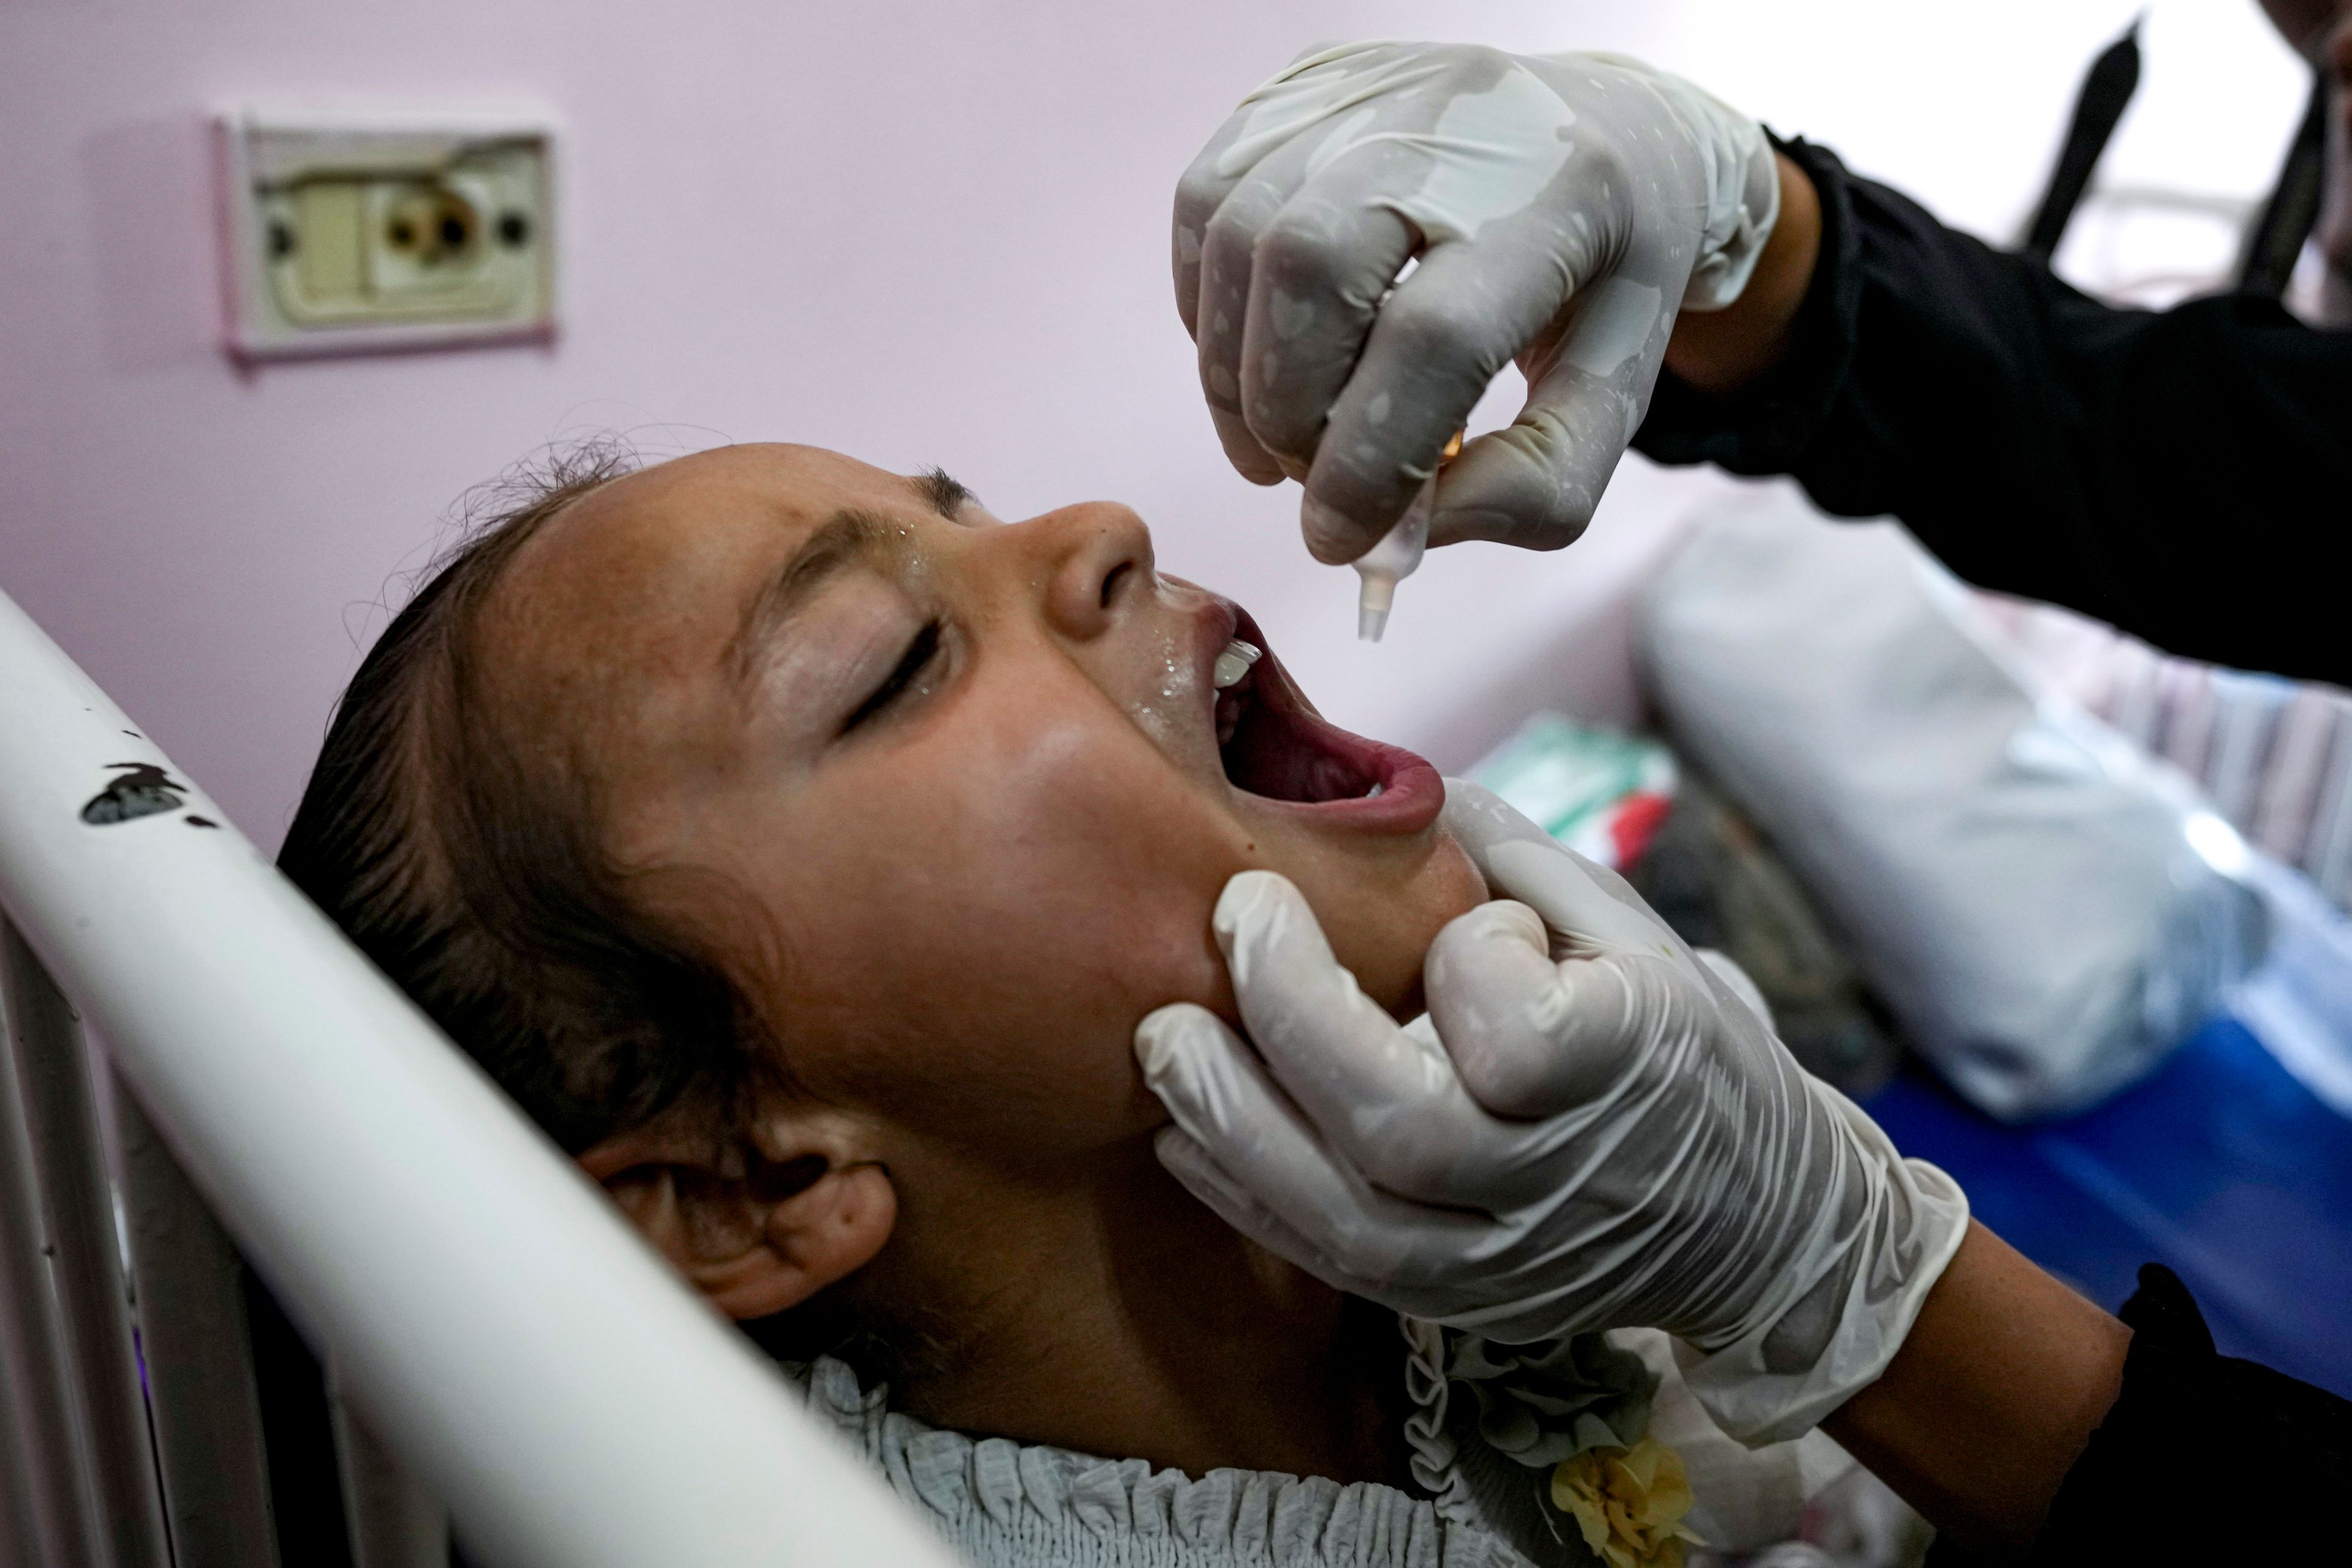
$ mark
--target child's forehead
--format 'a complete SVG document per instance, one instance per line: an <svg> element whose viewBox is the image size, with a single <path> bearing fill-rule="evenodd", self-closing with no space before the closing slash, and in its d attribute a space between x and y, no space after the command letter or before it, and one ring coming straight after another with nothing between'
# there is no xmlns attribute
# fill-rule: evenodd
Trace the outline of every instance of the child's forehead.
<svg viewBox="0 0 2352 1568"><path fill-rule="evenodd" d="M655 598L667 614L678 611L674 596L686 592L731 596L742 574L767 572L816 529L844 512L930 515L913 480L821 448L768 445L725 447L666 462L607 482L568 504L519 552L508 573L507 597L577 601L577 609L624 612Z"/></svg>
<svg viewBox="0 0 2352 1568"><path fill-rule="evenodd" d="M904 479L833 453L804 447L732 447L677 459L609 481L567 504L531 537L507 565L483 610L483 643L505 682L528 689L599 690L609 703L645 677L675 678L716 661L750 595L813 531L845 506L877 510L912 492Z"/></svg>
<svg viewBox="0 0 2352 1568"><path fill-rule="evenodd" d="M937 519L917 481L821 448L779 445L729 447L667 462L607 482L564 506L511 559L483 609L479 644L489 655L481 668L505 701L574 730L630 726L656 710L684 723L695 710L719 707L726 650L763 587L818 529L845 512Z"/></svg>
<svg viewBox="0 0 2352 1568"><path fill-rule="evenodd" d="M889 510L919 503L919 492L907 478L824 448L777 443L730 446L659 463L602 485L566 511L588 520L588 526L649 528L657 532L669 531L681 522L715 521L736 516L764 523L819 522L847 505Z"/></svg>

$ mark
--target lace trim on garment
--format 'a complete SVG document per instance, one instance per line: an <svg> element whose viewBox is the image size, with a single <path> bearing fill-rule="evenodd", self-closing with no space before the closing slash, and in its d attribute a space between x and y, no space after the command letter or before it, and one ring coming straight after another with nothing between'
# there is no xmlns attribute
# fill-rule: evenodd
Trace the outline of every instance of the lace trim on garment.
<svg viewBox="0 0 2352 1568"><path fill-rule="evenodd" d="M1481 1516L1459 1465L1457 1446L1446 1427L1450 1384L1446 1373L1447 1349L1444 1330L1426 1321L1402 1315L1398 1320L1407 1348L1405 1383L1414 1408L1404 1426L1410 1449L1409 1466L1416 1482L1434 1495L1437 1512L1450 1523L1475 1523Z"/></svg>

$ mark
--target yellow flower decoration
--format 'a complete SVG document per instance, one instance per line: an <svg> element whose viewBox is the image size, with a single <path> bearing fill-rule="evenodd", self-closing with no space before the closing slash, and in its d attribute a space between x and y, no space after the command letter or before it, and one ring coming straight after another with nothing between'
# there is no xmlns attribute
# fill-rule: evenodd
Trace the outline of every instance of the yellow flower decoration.
<svg viewBox="0 0 2352 1568"><path fill-rule="evenodd" d="M1683 1463L1674 1448L1646 1436L1630 1448L1604 1446L1590 1448L1558 1465L1552 1472L1551 1495L1554 1504L1575 1518L1586 1544L1612 1568L1683 1568L1683 1543L1705 1544L1703 1539L1679 1523L1695 1500Z"/></svg>

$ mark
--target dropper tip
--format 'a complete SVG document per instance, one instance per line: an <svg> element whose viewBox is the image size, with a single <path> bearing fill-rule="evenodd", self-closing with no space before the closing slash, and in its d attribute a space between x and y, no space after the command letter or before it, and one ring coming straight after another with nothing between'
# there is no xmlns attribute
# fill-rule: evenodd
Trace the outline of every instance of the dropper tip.
<svg viewBox="0 0 2352 1568"><path fill-rule="evenodd" d="M1381 640L1393 602L1397 578L1385 570L1368 570L1364 563L1360 562L1359 623L1359 640L1376 643Z"/></svg>

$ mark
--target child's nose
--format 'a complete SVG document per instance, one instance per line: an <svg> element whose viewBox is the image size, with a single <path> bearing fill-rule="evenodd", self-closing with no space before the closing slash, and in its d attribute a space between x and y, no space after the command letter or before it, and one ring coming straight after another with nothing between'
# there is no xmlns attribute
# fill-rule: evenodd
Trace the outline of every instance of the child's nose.
<svg viewBox="0 0 2352 1568"><path fill-rule="evenodd" d="M1134 510L1114 502L1092 502L1059 509L1018 526L1023 531L1034 531L1027 542L1045 568L1045 616L1057 631L1078 640L1097 637L1118 623L1129 602L1147 593L1154 576L1154 556L1150 531Z"/></svg>

